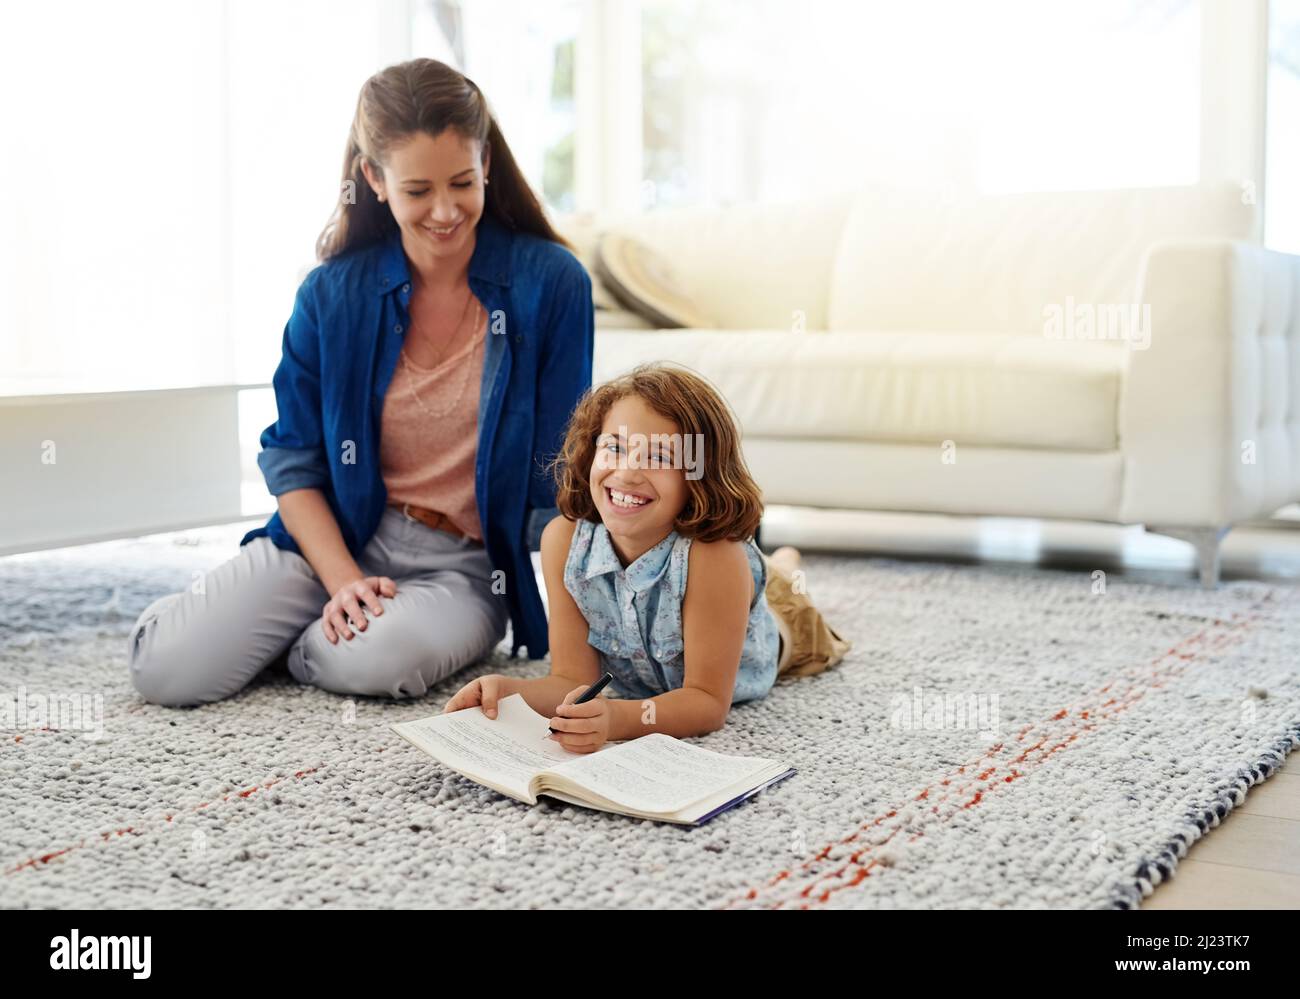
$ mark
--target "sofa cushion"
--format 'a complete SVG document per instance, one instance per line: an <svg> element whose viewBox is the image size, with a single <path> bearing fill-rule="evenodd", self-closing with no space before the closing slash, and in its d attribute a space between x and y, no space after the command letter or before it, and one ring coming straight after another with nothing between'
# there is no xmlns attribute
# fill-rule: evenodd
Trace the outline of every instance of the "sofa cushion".
<svg viewBox="0 0 1300 999"><path fill-rule="evenodd" d="M1154 242L1206 236L1247 240L1257 224L1257 209L1244 203L1239 186L1225 184L1200 187L1057 193L1033 193L961 200L935 198L932 191L908 192L866 188L857 194L842 231L829 292L829 330L941 330L1042 335L1046 308L1069 308L1068 301L1096 308L1137 304L1138 278L1144 256Z"/></svg>
<svg viewBox="0 0 1300 999"><path fill-rule="evenodd" d="M574 240L589 271L596 269L598 238L607 231L630 236L669 261L681 292L717 327L738 330L758 329L827 328L827 294L840 233L852 196L847 192L836 192L801 201L735 204L724 207L675 207L646 212L601 215L577 214L559 217L556 222L565 236Z"/></svg>
<svg viewBox="0 0 1300 999"><path fill-rule="evenodd" d="M737 414L746 437L934 443L950 440L961 445L1096 450L1117 449L1117 407L1126 351L1101 342L1053 340L1004 334L735 331L682 330L650 332L602 331L595 340L595 379L598 383L646 361L674 361L698 371L720 389Z"/></svg>
<svg viewBox="0 0 1300 999"><path fill-rule="evenodd" d="M693 327L713 327L717 325L683 289L668 260L641 241L625 233L607 232L599 240L595 261L598 276L603 285L624 308L642 317L658 328Z"/></svg>

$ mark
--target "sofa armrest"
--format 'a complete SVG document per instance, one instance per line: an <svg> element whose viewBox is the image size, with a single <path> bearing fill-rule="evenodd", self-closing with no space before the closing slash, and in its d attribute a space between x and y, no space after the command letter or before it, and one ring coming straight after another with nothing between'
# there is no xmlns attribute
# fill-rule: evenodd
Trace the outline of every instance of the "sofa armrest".
<svg viewBox="0 0 1300 999"><path fill-rule="evenodd" d="M1125 465L1121 520L1157 526L1219 527L1269 513L1300 498L1300 257L1226 239L1156 244L1145 255L1139 281L1139 303L1149 307L1149 345L1132 340L1120 401L1120 443Z"/></svg>

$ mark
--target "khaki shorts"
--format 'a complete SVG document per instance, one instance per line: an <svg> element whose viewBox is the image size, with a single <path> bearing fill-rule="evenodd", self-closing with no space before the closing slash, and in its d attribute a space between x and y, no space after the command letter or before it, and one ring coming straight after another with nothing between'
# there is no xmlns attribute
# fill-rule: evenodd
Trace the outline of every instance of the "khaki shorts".
<svg viewBox="0 0 1300 999"><path fill-rule="evenodd" d="M778 568L764 555L768 573L765 595L777 623L781 641L778 666L778 678L814 675L836 665L852 647L852 643L842 637L828 625L805 592L796 592L794 577Z"/></svg>

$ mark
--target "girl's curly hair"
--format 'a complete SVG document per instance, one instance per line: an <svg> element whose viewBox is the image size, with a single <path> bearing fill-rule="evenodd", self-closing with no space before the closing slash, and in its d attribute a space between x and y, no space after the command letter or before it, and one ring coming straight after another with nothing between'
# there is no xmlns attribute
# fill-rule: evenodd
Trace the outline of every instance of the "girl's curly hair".
<svg viewBox="0 0 1300 999"><path fill-rule="evenodd" d="M688 498L674 525L679 534L706 542L751 539L759 525L763 510L762 493L744 463L737 422L721 395L705 378L682 366L657 363L640 365L630 372L587 391L572 413L561 450L548 465L556 481L557 506L567 519L601 522L591 494L590 472L605 417L615 401L637 395L653 410L676 423L684 438L691 434L704 443L698 458L705 473L698 478L686 478Z"/></svg>

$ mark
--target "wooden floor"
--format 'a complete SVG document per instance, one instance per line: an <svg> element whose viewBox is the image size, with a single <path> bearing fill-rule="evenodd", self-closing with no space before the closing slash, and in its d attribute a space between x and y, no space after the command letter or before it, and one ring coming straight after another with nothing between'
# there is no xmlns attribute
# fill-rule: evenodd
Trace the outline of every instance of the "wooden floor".
<svg viewBox="0 0 1300 999"><path fill-rule="evenodd" d="M1177 866L1174 877L1157 888L1141 907L1148 909L1300 909L1300 770L1294 752L1272 777L1250 789L1244 802L1232 810L1219 826L1196 842Z"/></svg>
<svg viewBox="0 0 1300 999"><path fill-rule="evenodd" d="M773 506L764 513L761 542L767 552L779 544L793 544L806 551L858 552L974 563L1022 564L1113 572L1150 582L1185 582L1194 577L1192 550L1186 543L1146 533L1139 527L1024 520L812 510ZM1157 887L1142 909L1300 909L1300 764L1298 751L1270 778L1249 790L1246 800L1190 848L1170 880ZM1224 540L1222 577L1266 580L1300 586L1300 520L1289 510L1278 520L1235 530Z"/></svg>

